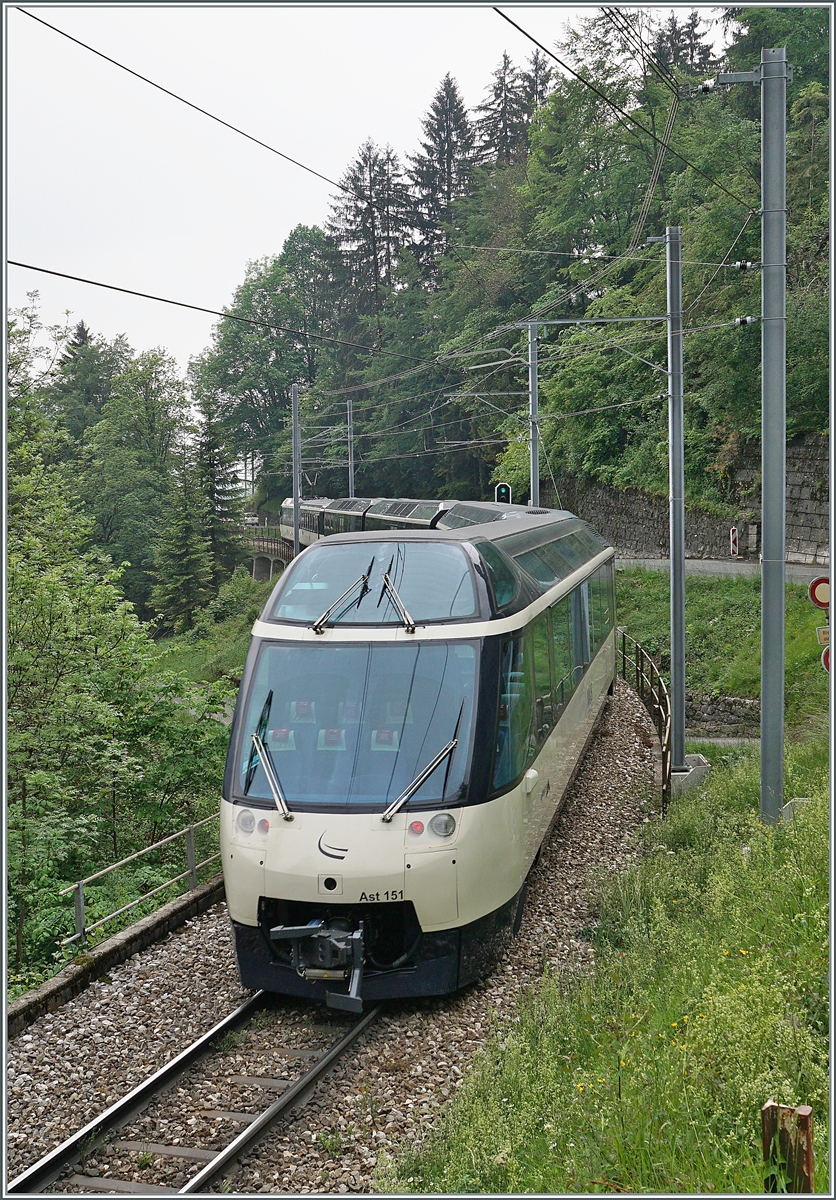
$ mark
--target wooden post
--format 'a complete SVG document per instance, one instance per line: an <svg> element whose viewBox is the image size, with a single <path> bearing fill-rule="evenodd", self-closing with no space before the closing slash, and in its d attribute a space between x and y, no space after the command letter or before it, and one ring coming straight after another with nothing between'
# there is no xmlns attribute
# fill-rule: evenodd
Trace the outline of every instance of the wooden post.
<svg viewBox="0 0 836 1200"><path fill-rule="evenodd" d="M812 1112L811 1106L803 1105L793 1107L777 1104L773 1096L761 1109L762 1142L764 1163L769 1165L769 1172L765 1180L765 1190L771 1194L785 1189L788 1193L809 1194L814 1192L814 1166ZM783 1177L784 1187L779 1186L779 1182Z"/></svg>

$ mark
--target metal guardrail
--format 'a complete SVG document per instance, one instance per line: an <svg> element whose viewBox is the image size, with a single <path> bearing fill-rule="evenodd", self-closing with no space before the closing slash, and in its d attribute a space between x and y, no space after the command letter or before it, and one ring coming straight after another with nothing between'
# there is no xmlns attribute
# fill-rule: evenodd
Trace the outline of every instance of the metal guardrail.
<svg viewBox="0 0 836 1200"><path fill-rule="evenodd" d="M252 550L254 554L262 554L280 559L287 564L293 559L293 549L282 539L279 526L240 526L237 531Z"/></svg>
<svg viewBox="0 0 836 1200"><path fill-rule="evenodd" d="M656 730L661 749L662 781L662 813L666 813L671 792L671 712L669 692L658 668L655 663L636 640L629 637L624 629L618 628L617 633L617 662L620 676L633 686L647 709Z"/></svg>
<svg viewBox="0 0 836 1200"><path fill-rule="evenodd" d="M194 831L219 818L220 814L216 813L129 856L61 890L59 897L74 892L75 916L75 934L62 940L61 947L66 946L77 940L83 948L89 933L184 879L190 877L189 889L194 891L197 887L197 871L220 858L220 851L201 862L196 862ZM154 851L181 837L185 837L188 867L185 871L88 926L85 922L85 885L110 874L121 867Z"/></svg>

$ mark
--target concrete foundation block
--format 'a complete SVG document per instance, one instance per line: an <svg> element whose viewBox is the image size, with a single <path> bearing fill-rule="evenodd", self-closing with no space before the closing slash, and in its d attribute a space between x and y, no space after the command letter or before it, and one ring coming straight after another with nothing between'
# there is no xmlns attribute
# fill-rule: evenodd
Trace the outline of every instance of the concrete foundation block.
<svg viewBox="0 0 836 1200"><path fill-rule="evenodd" d="M702 754L695 753L685 755L686 771L672 771L671 778L671 790L673 795L679 795L691 790L704 781L710 769L710 763Z"/></svg>

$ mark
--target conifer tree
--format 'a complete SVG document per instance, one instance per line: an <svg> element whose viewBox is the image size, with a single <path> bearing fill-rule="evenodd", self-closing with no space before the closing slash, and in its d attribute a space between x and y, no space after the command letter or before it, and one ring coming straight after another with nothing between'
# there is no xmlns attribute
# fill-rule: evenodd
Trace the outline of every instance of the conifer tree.
<svg viewBox="0 0 836 1200"><path fill-rule="evenodd" d="M473 182L474 169L476 164L475 133L455 80L448 73L442 81L422 122L423 137L420 144L423 152L410 158L409 177L414 187L416 224L420 238L417 256L426 273L432 275L438 258L445 253L453 223L453 202L468 194Z"/></svg>
<svg viewBox="0 0 836 1200"><path fill-rule="evenodd" d="M534 52L528 59L527 70L523 70L520 74L525 121L526 125L530 124L538 110L547 98L554 75L554 71L549 65L547 58L537 47Z"/></svg>
<svg viewBox="0 0 836 1200"><path fill-rule="evenodd" d="M86 429L97 423L112 393L112 385L115 378L125 371L133 353L122 334L110 343L93 335L82 319L77 325L58 362L55 377L47 391L47 397L59 420L76 443L81 442Z"/></svg>
<svg viewBox="0 0 836 1200"><path fill-rule="evenodd" d="M369 138L360 148L358 155L340 180L345 190L333 202L326 230L337 253L339 290L349 298L355 311L374 314L379 333L384 290L392 284L399 251L404 241L409 224L409 197L399 160L389 145L381 149Z"/></svg>
<svg viewBox="0 0 836 1200"><path fill-rule="evenodd" d="M526 113L525 90L519 71L513 64L505 51L495 73L485 102L477 107L476 112L481 114L476 123L482 154L486 161L498 167L506 167L522 153L526 145Z"/></svg>
<svg viewBox="0 0 836 1200"><path fill-rule="evenodd" d="M184 448L177 480L171 487L157 542L154 548L154 566L152 573L157 582L151 591L151 602L167 627L177 632L192 628L197 610L209 602L213 575L210 543L206 533L206 500L200 488L195 464Z"/></svg>
<svg viewBox="0 0 836 1200"><path fill-rule="evenodd" d="M198 408L199 420L194 449L196 481L205 502L205 533L208 543L212 567L212 580L215 591L247 555L236 527L240 524L242 512L241 484L225 433L217 397L192 374L192 396Z"/></svg>

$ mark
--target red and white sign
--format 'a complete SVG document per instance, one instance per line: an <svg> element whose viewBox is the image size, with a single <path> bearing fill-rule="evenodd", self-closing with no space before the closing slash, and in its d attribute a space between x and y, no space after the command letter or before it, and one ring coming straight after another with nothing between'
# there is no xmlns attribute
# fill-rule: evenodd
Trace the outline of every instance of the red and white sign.
<svg viewBox="0 0 836 1200"><path fill-rule="evenodd" d="M821 662L823 667L826 672L830 673L830 647L829 645L824 648L821 657Z"/></svg>
<svg viewBox="0 0 836 1200"><path fill-rule="evenodd" d="M818 577L810 583L808 590L809 598L813 604L822 609L829 609L830 582L828 577Z"/></svg>
<svg viewBox="0 0 836 1200"><path fill-rule="evenodd" d="M730 527L730 551L731 557L736 558L739 556L739 549L738 530L736 526Z"/></svg>

